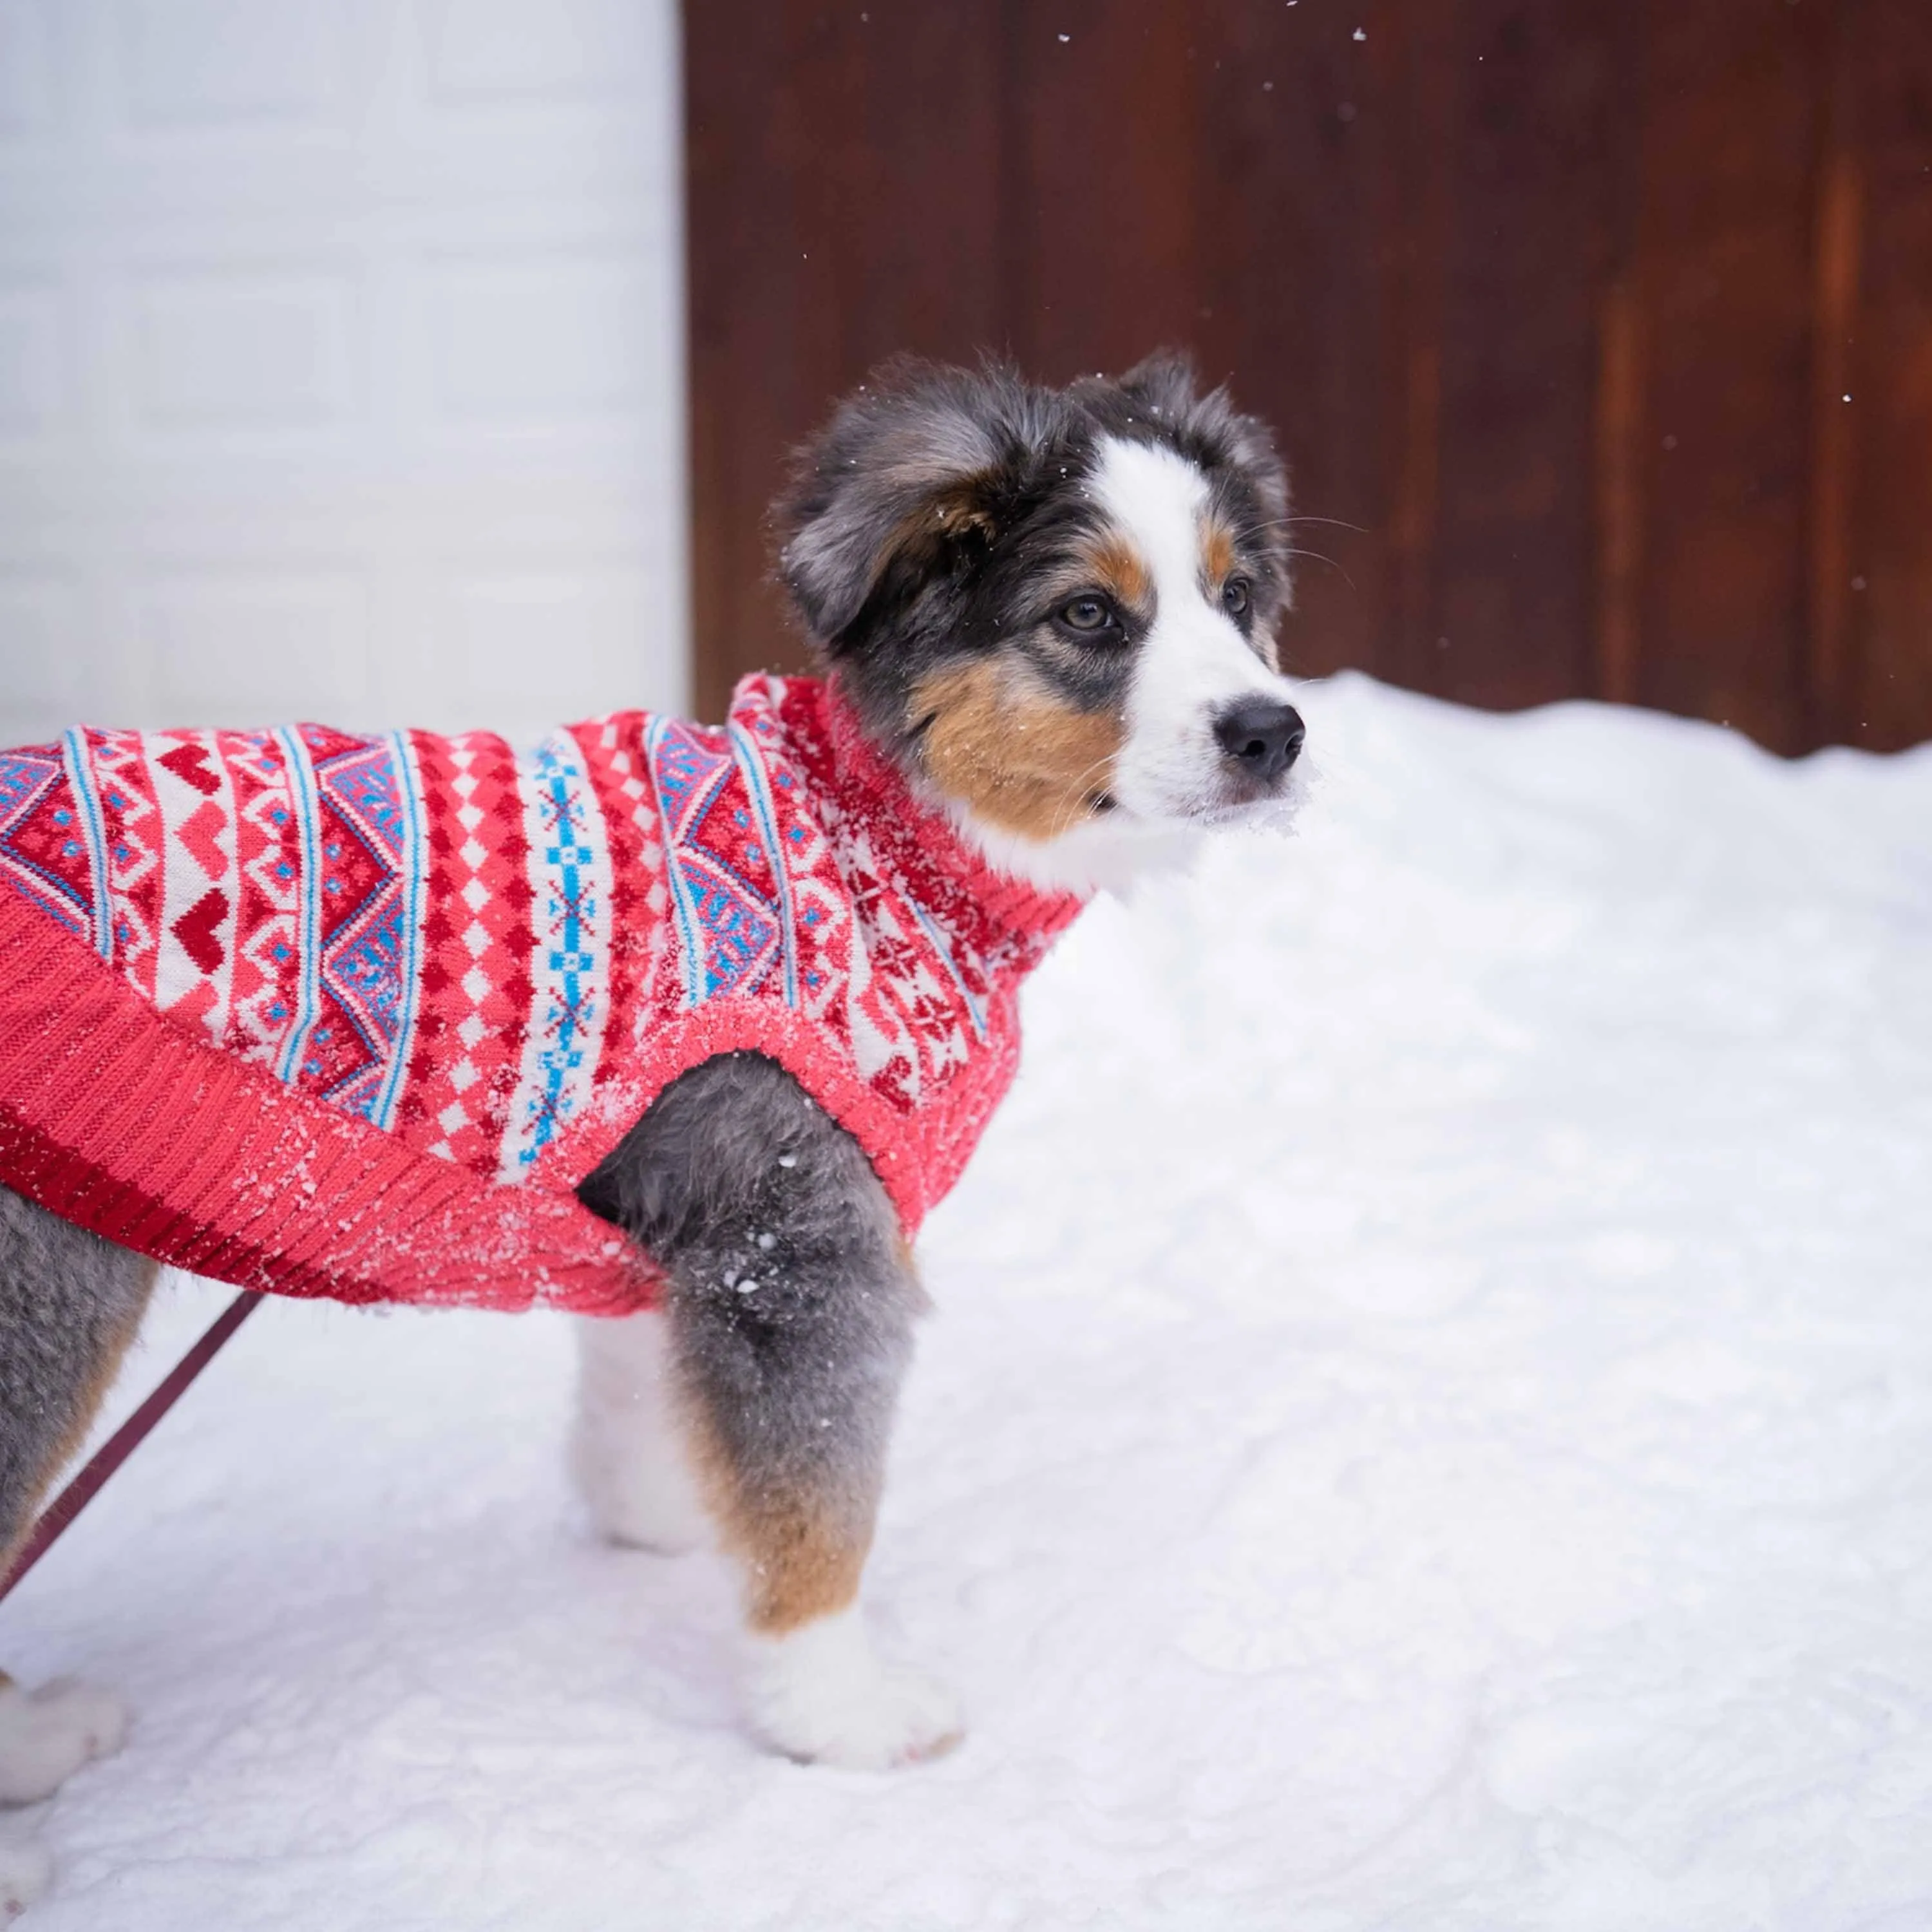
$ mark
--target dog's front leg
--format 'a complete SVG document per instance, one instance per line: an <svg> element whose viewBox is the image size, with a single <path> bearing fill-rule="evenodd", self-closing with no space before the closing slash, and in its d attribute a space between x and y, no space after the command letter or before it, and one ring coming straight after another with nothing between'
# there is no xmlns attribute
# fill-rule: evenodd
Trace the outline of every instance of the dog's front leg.
<svg viewBox="0 0 1932 1932"><path fill-rule="evenodd" d="M770 1744L792 1756L876 1768L936 1754L957 1737L960 1723L951 1699L924 1678L880 1663L865 1630L858 1596L882 1483L891 1412L905 1350L903 1324L892 1316L909 1299L908 1282L855 1255L814 1254L808 1269L788 1280L784 1232L768 1226L754 1230L752 1253L728 1249L680 1281L671 1310L694 1465L725 1549L740 1567L745 1594L744 1684L751 1720ZM765 1233L777 1237L770 1250L756 1245Z"/></svg>
<svg viewBox="0 0 1932 1932"><path fill-rule="evenodd" d="M664 1407L645 1433L662 1442L669 1421L722 1546L743 1578L746 1696L753 1725L776 1748L799 1758L876 1768L936 1754L959 1735L952 1699L923 1678L881 1663L865 1633L858 1596L883 1480L892 1415L922 1298L889 1201L862 1152L773 1062L736 1054L709 1062L674 1083L582 1191L586 1201L640 1238L668 1272L667 1368L656 1396ZM614 1352L592 1339L586 1346L586 1396L592 1394L592 1360Z"/></svg>

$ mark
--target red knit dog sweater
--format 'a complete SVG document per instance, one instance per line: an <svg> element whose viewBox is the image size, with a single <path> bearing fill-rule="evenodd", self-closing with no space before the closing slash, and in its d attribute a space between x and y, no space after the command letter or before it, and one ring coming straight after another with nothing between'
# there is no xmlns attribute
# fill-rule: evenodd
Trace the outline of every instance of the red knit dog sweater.
<svg viewBox="0 0 1932 1932"><path fill-rule="evenodd" d="M343 1299L625 1312L648 1304L656 1283L648 1267L572 1193L670 1079L716 1054L753 1048L782 1063L864 1146L910 1234L955 1180L1017 1064L1017 987L1080 905L997 874L906 784L819 681L754 676L740 685L722 730L632 711L560 730L525 751L489 734L356 736L309 724L270 731L79 732L0 758L0 1182L122 1245L239 1286Z"/></svg>

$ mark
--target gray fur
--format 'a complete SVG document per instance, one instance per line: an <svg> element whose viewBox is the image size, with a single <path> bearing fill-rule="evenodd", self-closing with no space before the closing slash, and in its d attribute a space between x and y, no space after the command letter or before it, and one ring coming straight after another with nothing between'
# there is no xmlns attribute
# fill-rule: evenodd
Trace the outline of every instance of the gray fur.
<svg viewBox="0 0 1932 1932"><path fill-rule="evenodd" d="M670 1286L667 1305L680 1378L748 1499L808 1500L829 1510L861 1542L869 1540L898 1388L911 1354L913 1321L923 1304L889 1198L860 1145L773 1060L742 1052L712 1059L674 1082L578 1192L586 1204L626 1229L666 1268Z"/></svg>
<svg viewBox="0 0 1932 1932"><path fill-rule="evenodd" d="M32 1513L62 1456L78 1444L118 1355L138 1322L152 1286L154 1266L146 1258L112 1246L0 1186L0 1554L9 1550L31 1523Z"/></svg>

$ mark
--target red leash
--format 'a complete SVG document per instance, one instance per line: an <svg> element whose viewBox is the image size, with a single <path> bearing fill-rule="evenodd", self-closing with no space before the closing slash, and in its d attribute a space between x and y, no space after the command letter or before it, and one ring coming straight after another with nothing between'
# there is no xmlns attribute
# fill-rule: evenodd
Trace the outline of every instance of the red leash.
<svg viewBox="0 0 1932 1932"><path fill-rule="evenodd" d="M10 1594L188 1388L263 1298L260 1292L244 1291L237 1296L165 1378L65 1486L42 1515L0 1584L0 1602Z"/></svg>

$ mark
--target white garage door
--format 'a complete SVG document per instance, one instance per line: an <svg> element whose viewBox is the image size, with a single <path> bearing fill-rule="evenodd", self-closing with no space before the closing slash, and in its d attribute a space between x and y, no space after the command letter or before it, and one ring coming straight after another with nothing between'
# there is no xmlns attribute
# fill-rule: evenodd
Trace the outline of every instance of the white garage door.
<svg viewBox="0 0 1932 1932"><path fill-rule="evenodd" d="M680 704L687 689L677 67L672 0L0 0L0 745L22 742L64 722L255 724L290 718L517 730L631 703Z"/></svg>

